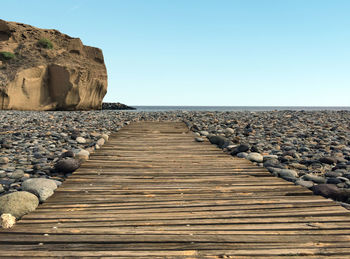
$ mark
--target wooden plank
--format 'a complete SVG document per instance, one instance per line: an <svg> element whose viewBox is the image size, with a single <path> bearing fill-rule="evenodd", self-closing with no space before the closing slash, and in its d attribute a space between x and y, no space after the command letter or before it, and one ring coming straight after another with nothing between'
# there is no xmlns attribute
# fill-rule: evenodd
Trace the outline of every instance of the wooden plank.
<svg viewBox="0 0 350 259"><path fill-rule="evenodd" d="M350 257L350 213L336 202L314 195L308 190L273 176L264 169L246 160L234 158L208 142L196 143L192 134L181 122L141 122L132 124L111 135L110 140L64 182L50 198L35 211L23 217L12 230L0 230L0 257L31 258L35 257L50 258L72 257L165 258L199 258L257 258L261 257L308 258Z"/></svg>

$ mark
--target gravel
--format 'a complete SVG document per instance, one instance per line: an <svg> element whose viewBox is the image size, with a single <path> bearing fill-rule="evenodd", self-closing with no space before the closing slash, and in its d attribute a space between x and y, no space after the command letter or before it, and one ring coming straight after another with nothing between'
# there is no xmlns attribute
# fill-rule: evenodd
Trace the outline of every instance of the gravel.
<svg viewBox="0 0 350 259"><path fill-rule="evenodd" d="M103 111L49 112L14 111L0 111L0 118L2 123L0 127L0 197L11 193L23 191L22 185L25 180L38 178L49 179L61 182L71 173L79 167L81 162L89 158L89 155L108 141L110 134L119 130L133 121L151 120L160 121L183 121L196 134L194 141L209 141L220 148L229 155L249 160L258 165L263 166L276 176L314 190L321 194L326 193L319 190L314 186L331 186L331 190L335 193L341 193L340 201L347 202L347 192L350 188L350 111L280 111L258 112L215 112L193 111L143 112L113 111L104 110ZM327 195L332 198L337 195Z"/></svg>

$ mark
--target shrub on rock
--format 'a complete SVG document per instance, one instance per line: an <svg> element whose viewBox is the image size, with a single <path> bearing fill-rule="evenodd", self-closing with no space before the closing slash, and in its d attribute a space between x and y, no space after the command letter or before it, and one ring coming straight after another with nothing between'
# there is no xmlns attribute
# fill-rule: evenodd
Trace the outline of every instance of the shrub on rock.
<svg viewBox="0 0 350 259"><path fill-rule="evenodd" d="M38 42L38 45L41 47L48 49L53 49L53 45L51 41L49 39L45 38L41 38Z"/></svg>

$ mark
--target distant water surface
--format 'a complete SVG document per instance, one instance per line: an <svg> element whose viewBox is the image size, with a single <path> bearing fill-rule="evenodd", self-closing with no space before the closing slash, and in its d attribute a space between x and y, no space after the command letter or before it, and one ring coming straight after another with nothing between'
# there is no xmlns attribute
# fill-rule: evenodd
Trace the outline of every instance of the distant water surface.
<svg viewBox="0 0 350 259"><path fill-rule="evenodd" d="M135 112L140 111L152 112L163 111L179 111L177 110L184 111L272 111L279 110L277 111L288 110L299 111L303 110L308 111L313 111L330 110L334 111L345 110L350 111L350 106L343 107L317 106L131 106L136 108Z"/></svg>

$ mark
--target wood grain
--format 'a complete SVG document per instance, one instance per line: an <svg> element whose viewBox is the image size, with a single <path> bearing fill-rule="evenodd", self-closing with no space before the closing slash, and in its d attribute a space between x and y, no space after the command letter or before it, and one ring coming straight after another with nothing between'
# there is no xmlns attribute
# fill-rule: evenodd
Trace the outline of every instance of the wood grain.
<svg viewBox="0 0 350 259"><path fill-rule="evenodd" d="M109 258L264 258L268 257L299 258L345 258L350 257L350 213L336 202L314 195L308 190L272 176L263 168L257 166L246 160L231 157L207 142L201 143L194 142L194 135L180 122L141 122L130 124L111 136L110 140L64 182L50 198L35 211L23 217L12 230L0 230L0 258L38 258L86 257Z"/></svg>

